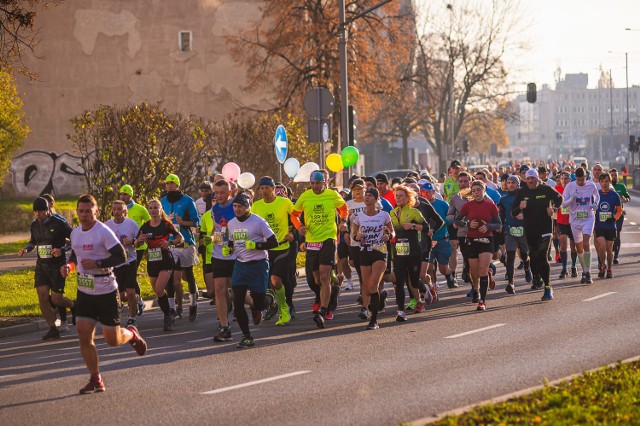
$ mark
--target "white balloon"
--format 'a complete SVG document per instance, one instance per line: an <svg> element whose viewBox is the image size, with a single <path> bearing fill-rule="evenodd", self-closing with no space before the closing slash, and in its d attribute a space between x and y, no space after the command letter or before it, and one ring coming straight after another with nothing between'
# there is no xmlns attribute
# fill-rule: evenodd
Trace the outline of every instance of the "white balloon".
<svg viewBox="0 0 640 426"><path fill-rule="evenodd" d="M300 169L300 165L299 161L295 158L289 158L283 163L284 170L287 175L290 179L293 179L298 173Z"/></svg>
<svg viewBox="0 0 640 426"><path fill-rule="evenodd" d="M310 182L310 173L321 168L316 163L312 162L308 162L301 166L295 178L294 177L294 182Z"/></svg>
<svg viewBox="0 0 640 426"><path fill-rule="evenodd" d="M246 189L251 188L255 183L255 177L252 173L248 172L245 172L239 175L237 182L238 184L241 188Z"/></svg>

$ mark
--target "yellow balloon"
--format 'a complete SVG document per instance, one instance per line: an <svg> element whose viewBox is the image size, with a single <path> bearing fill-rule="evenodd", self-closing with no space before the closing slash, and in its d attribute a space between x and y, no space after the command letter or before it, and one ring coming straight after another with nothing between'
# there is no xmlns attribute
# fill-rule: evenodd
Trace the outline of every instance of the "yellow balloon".
<svg viewBox="0 0 640 426"><path fill-rule="evenodd" d="M329 170L336 173L340 171L344 168L341 156L337 154L334 153L327 156L326 161L326 165Z"/></svg>

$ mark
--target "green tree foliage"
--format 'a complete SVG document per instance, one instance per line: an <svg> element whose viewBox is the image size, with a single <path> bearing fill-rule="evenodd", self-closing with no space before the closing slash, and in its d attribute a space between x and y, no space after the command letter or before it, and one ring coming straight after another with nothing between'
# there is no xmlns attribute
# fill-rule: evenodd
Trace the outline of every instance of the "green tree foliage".
<svg viewBox="0 0 640 426"><path fill-rule="evenodd" d="M10 163L16 150L20 147L30 131L24 118L24 114L22 111L22 100L19 98L13 77L10 73L4 71L0 71L0 176L5 176L8 171Z"/></svg>
<svg viewBox="0 0 640 426"><path fill-rule="evenodd" d="M317 148L316 144L307 146L303 123L291 114L282 119L277 116L232 115L218 122L207 121L199 117L167 112L158 105L143 104L121 107L103 105L92 111L87 111L71 119L74 133L67 135L82 158L89 192L98 200L103 219L110 215L110 204L117 196L118 189L125 183L133 186L136 202L144 203L161 195L165 178L170 172L180 176L182 190L187 194L196 195L199 183L223 167L225 163L232 161L237 163L243 171L251 172L258 178L263 175L278 176L278 164L274 153L273 137L278 124L285 124L290 142L290 156L296 156L301 163L317 157Z"/></svg>

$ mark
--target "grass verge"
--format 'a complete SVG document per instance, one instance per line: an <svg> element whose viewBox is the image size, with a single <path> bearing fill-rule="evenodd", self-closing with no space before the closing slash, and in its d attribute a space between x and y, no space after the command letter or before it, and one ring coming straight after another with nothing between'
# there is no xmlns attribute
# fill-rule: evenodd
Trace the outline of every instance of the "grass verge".
<svg viewBox="0 0 640 426"><path fill-rule="evenodd" d="M0 317L37 317L41 316L36 291L34 288L34 268L28 268L13 271L0 273L0 281L2 284L0 287ZM150 282L146 272L146 260L140 265L138 278L141 288L141 295L144 300L150 300L155 298L155 295L151 289ZM76 275L74 271L66 281L65 292L65 296L75 300L77 292ZM205 289L201 265L194 266L194 272L199 289ZM186 284L183 280L183 285L185 293L189 293Z"/></svg>
<svg viewBox="0 0 640 426"><path fill-rule="evenodd" d="M545 385L545 388L524 396L496 404L489 404L457 416L449 416L430 424L437 425L521 425L542 424L565 425L635 425L640 424L640 360L629 363L618 363L617 365L592 372L588 372L569 381L563 382L555 386Z"/></svg>
<svg viewBox="0 0 640 426"><path fill-rule="evenodd" d="M20 241L5 243L0 243L0 255L17 254L18 251L26 246L28 242L28 240L24 240Z"/></svg>
<svg viewBox="0 0 640 426"><path fill-rule="evenodd" d="M29 227L34 218L32 208L33 200L24 200L4 199L0 201L0 214L3 219L0 223L0 234L8 234L18 232L25 232L29 231ZM75 214L77 198L59 198L55 204L56 212L67 219L68 222L74 226L78 224L76 212Z"/></svg>

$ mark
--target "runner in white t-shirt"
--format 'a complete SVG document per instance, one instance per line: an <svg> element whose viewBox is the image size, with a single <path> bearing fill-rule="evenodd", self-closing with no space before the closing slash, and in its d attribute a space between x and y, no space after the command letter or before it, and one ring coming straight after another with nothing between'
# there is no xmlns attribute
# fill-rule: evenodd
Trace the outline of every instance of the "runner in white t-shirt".
<svg viewBox="0 0 640 426"><path fill-rule="evenodd" d="M76 321L81 353L90 374L90 382L80 390L80 394L104 392L105 387L99 372L98 355L94 340L96 322L101 322L105 341L112 346L119 346L129 342L139 355L144 355L147 349L147 345L140 335L136 327L131 325L124 328L120 328L120 314L117 284L113 272L113 267L124 263L126 258L124 249L113 232L104 224L97 220L97 202L92 195L82 195L77 201L77 210L80 226L72 231L70 239L73 252L71 260L60 268L62 276L67 277L77 262L78 268L78 291L76 305Z"/></svg>
<svg viewBox="0 0 640 426"><path fill-rule="evenodd" d="M579 260L583 270L581 283L591 284L593 282L591 278L590 271L591 256L590 249L590 239L593 232L595 221L595 214L599 201L599 194L598 189L594 183L586 180L586 172L582 167L578 167L575 172L576 180L567 184L563 193L565 201L562 204L563 207L569 207L569 221L578 255Z"/></svg>

